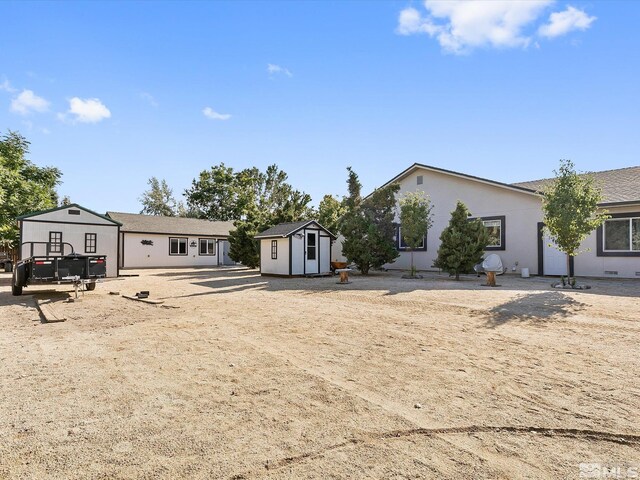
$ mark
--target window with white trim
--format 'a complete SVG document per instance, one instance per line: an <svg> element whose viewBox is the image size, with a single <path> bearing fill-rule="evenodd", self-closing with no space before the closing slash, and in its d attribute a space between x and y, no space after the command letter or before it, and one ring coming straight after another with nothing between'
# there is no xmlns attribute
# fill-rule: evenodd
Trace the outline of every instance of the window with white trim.
<svg viewBox="0 0 640 480"><path fill-rule="evenodd" d="M606 220L603 225L603 252L640 252L640 217L628 217L626 218L614 218Z"/></svg>
<svg viewBox="0 0 640 480"><path fill-rule="evenodd" d="M482 220L484 226L487 232L489 239L487 247L496 247L498 248L502 246L502 221L499 219L494 219L492 220Z"/></svg>
<svg viewBox="0 0 640 480"><path fill-rule="evenodd" d="M199 256L216 256L216 240L208 238L200 238L199 241Z"/></svg>
<svg viewBox="0 0 640 480"><path fill-rule="evenodd" d="M170 239L170 248L169 255L182 255L187 256L187 243L188 239L180 237L174 237Z"/></svg>

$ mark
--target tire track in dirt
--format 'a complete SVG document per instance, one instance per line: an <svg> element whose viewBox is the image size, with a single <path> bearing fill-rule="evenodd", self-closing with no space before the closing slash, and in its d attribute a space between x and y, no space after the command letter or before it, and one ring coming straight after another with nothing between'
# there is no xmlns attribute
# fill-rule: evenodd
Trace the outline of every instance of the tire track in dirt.
<svg viewBox="0 0 640 480"><path fill-rule="evenodd" d="M564 428L552 428L532 426L492 426L473 425L464 427L419 428L367 434L325 447L319 450L285 458L272 462L267 462L264 469L269 472L321 457L327 453L347 447L384 440L404 438L415 436L431 437L453 435L466 435L482 433L488 433L522 435L539 435L547 437L560 437L598 441L609 442L621 445L640 445L640 434L619 433L586 429ZM244 479L261 474L254 470L230 477L236 480Z"/></svg>

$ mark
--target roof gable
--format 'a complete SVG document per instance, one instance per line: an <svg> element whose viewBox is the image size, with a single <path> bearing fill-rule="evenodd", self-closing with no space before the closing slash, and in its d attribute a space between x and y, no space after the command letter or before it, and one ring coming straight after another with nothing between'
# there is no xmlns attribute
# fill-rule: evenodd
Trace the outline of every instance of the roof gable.
<svg viewBox="0 0 640 480"><path fill-rule="evenodd" d="M263 238L286 237L290 236L303 229L313 224L315 225L335 239L335 235L329 231L315 220L308 220L306 221L292 222L282 223L268 229L258 234L253 238L259 239Z"/></svg>
<svg viewBox="0 0 640 480"><path fill-rule="evenodd" d="M98 218L105 222L115 225L121 225L121 223L105 215L99 214L76 203L65 205L45 210L31 212L27 214L17 217L17 220L21 221L26 220L37 220L36 217L43 216L66 210L79 210Z"/></svg>
<svg viewBox="0 0 640 480"><path fill-rule="evenodd" d="M508 184L480 177L475 176L440 168L418 163L415 163L380 187L382 188L399 181L416 171L421 169L473 181L506 189L520 193L537 196L541 195L536 190L518 185Z"/></svg>

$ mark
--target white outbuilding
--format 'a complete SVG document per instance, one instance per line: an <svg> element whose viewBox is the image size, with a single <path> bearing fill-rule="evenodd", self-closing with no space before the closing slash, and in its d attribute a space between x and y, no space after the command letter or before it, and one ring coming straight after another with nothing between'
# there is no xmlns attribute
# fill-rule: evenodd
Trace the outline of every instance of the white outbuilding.
<svg viewBox="0 0 640 480"><path fill-rule="evenodd" d="M92 211L77 204L71 204L48 210L32 213L18 217L20 233L20 246L18 250L19 258L23 259L33 256L56 256L74 253L92 255L106 255L107 271L107 277L118 277L118 257L119 249L118 238L121 225L118 221Z"/></svg>
<svg viewBox="0 0 640 480"><path fill-rule="evenodd" d="M262 275L287 276L298 276L330 274L330 267L332 243L337 238L333 234L314 220L304 221L280 224L266 230L255 236L260 242L260 266Z"/></svg>

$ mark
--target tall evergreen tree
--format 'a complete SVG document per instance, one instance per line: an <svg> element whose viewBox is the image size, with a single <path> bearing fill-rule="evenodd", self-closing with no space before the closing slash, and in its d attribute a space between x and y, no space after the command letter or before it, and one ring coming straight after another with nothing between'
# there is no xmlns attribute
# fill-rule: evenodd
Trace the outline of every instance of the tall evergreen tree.
<svg viewBox="0 0 640 480"><path fill-rule="evenodd" d="M481 220L469 220L469 212L467 208L462 202L458 201L456 208L452 213L449 224L442 232L440 238L440 244L437 257L434 263L435 267L447 272L451 275L455 275L455 279L459 280L460 274L471 271L474 265L480 262L489 239L488 234Z"/></svg>
<svg viewBox="0 0 640 480"><path fill-rule="evenodd" d="M395 195L399 190L399 184L392 184L377 190L364 200L361 196L361 185L357 175L349 166L348 171L348 186L349 194L344 201L346 212L339 223L339 229L344 238L342 252L349 262L354 263L363 275L367 275L371 268L381 268L384 264L393 262L398 255L393 238L395 233L395 227L393 223L396 202Z"/></svg>

